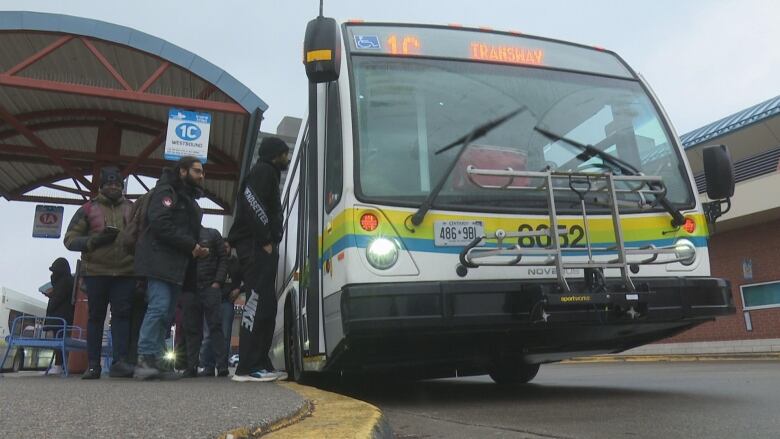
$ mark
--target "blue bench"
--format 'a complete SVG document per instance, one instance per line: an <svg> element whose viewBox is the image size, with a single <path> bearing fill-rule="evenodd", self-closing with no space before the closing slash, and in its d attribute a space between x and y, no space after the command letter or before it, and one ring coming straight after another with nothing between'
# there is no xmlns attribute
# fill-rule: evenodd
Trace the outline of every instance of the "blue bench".
<svg viewBox="0 0 780 439"><path fill-rule="evenodd" d="M68 376L68 352L77 351L86 351L87 343L82 334L82 328L75 325L68 325L64 319L53 317L44 318L31 316L20 316L15 318L12 324L10 335L6 336L7 349L0 366L0 370L14 347L22 347L58 350L62 353L64 376ZM34 328L31 333L23 329L30 326ZM53 337L48 337L51 331L55 332ZM53 355L49 367L54 359Z"/></svg>

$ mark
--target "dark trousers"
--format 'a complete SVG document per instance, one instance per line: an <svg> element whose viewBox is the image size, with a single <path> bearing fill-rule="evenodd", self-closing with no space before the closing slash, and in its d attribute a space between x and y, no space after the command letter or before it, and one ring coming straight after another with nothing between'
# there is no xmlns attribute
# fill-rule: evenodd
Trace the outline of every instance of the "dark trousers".
<svg viewBox="0 0 780 439"><path fill-rule="evenodd" d="M58 320L48 319L48 315L46 321L45 319L43 329L46 333L45 338L55 338L59 332L62 337L62 322ZM53 365L58 366L63 365L63 360L62 351L58 349L53 350L54 356L54 360ZM72 325L72 319L66 319L66 325ZM72 336L71 331L67 331L65 336Z"/></svg>
<svg viewBox="0 0 780 439"><path fill-rule="evenodd" d="M128 355L128 362L132 364L137 364L137 354L138 342L140 335L140 330L146 311L146 300L145 296L146 292L146 284L144 281L141 286L136 287L132 302L132 308L130 320L130 329Z"/></svg>
<svg viewBox="0 0 780 439"><path fill-rule="evenodd" d="M87 346L89 366L94 367L100 365L104 324L109 303L111 307L111 336L113 351L113 361L127 360L130 331L130 318L132 306L132 299L137 280L131 277L97 276L88 276L84 278L88 300Z"/></svg>
<svg viewBox="0 0 780 439"><path fill-rule="evenodd" d="M197 369L203 336L203 323L204 319L211 335L210 339L211 347L215 353L217 369L227 369L227 355L225 349L223 327L222 329L221 289L208 286L204 288L200 288L197 293L187 292L182 292L183 327L186 345L187 369Z"/></svg>
<svg viewBox="0 0 780 439"><path fill-rule="evenodd" d="M222 327L224 339L226 362L231 350L232 329L235 318L235 310L232 302L223 300L221 305L222 321ZM208 325L204 324L204 336L200 353L200 366L209 369L214 369L216 364L215 355L211 346L213 338L208 329Z"/></svg>
<svg viewBox="0 0 780 439"><path fill-rule="evenodd" d="M261 369L273 370L273 366L268 355L272 342L277 310L277 300L275 292L275 280L278 262L278 251L275 246L271 254L251 243L242 243L235 246L244 281L251 288L247 293L247 297L239 332L239 362L235 373L242 376Z"/></svg>

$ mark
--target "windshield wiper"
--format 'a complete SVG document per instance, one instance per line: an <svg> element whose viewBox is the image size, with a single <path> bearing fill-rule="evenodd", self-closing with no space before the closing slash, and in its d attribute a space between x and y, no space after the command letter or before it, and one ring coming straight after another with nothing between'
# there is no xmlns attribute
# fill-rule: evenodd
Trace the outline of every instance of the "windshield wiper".
<svg viewBox="0 0 780 439"><path fill-rule="evenodd" d="M635 167L615 156L599 149L591 145L586 145L536 126L534 130L540 133L551 140L556 141L562 141L584 151L576 157L584 162L593 157L598 157L620 170L623 175L642 175ZM682 213L670 203L664 194L658 199L658 203L672 216L671 227L680 227L685 223L685 219ZM656 189L656 183L647 183L651 188Z"/></svg>
<svg viewBox="0 0 780 439"><path fill-rule="evenodd" d="M442 175L433 189L423 201L418 209L411 217L412 225L419 226L427 213L432 207L434 201L442 189L452 171L455 167L469 144L474 141L482 137L511 118L528 109L525 105L503 116L480 125L476 127L463 136L436 151L436 155L440 154L458 145L462 145L457 154L443 175Z"/></svg>

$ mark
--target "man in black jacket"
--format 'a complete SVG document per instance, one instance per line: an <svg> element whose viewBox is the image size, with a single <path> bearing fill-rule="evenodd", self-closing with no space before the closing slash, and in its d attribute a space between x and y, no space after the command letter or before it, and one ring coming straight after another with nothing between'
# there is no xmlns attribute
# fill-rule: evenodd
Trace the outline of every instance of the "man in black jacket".
<svg viewBox="0 0 780 439"><path fill-rule="evenodd" d="M262 139L258 153L258 160L241 186L235 221L228 235L228 241L236 250L244 281L249 288L239 333L239 361L233 380L238 381L273 381L284 375L275 371L268 355L272 340L277 309L277 301L275 291L275 280L278 262L278 245L282 237L282 212L280 198L280 174L289 166L289 149L284 141L273 136Z"/></svg>
<svg viewBox="0 0 780 439"><path fill-rule="evenodd" d="M147 277L147 310L140 331L138 346L138 360L133 377L140 379L175 378L175 374L164 372L165 368L160 362L164 349L166 332L171 326L178 297L182 289L195 290L195 258L208 256L209 250L200 246L198 240L201 226L202 212L196 200L201 195L204 175L202 164L195 157L184 157L178 161L173 170L166 169L153 190L147 210L147 228L139 236L135 252L135 270L138 275Z"/></svg>
<svg viewBox="0 0 780 439"><path fill-rule="evenodd" d="M203 227L200 232L200 246L209 249L209 255L199 260L197 264L197 287L195 291L187 290L183 291L182 296L183 327L185 339L187 356L187 367L182 377L187 378L198 377L199 356L203 339L203 327L204 319L211 335L209 341L213 350L216 354L216 367L219 377L228 377L227 356L225 350L221 308L222 294L222 287L226 281L228 257L223 238L217 229ZM214 373L212 368L212 378Z"/></svg>

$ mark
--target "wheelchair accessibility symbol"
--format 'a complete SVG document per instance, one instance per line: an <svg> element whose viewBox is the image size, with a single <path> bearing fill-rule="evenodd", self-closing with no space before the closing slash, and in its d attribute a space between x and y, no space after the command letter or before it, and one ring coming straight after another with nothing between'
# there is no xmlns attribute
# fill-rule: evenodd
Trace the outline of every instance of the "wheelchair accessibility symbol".
<svg viewBox="0 0 780 439"><path fill-rule="evenodd" d="M381 49L378 36L356 35L354 37L356 49L374 49L376 50Z"/></svg>

